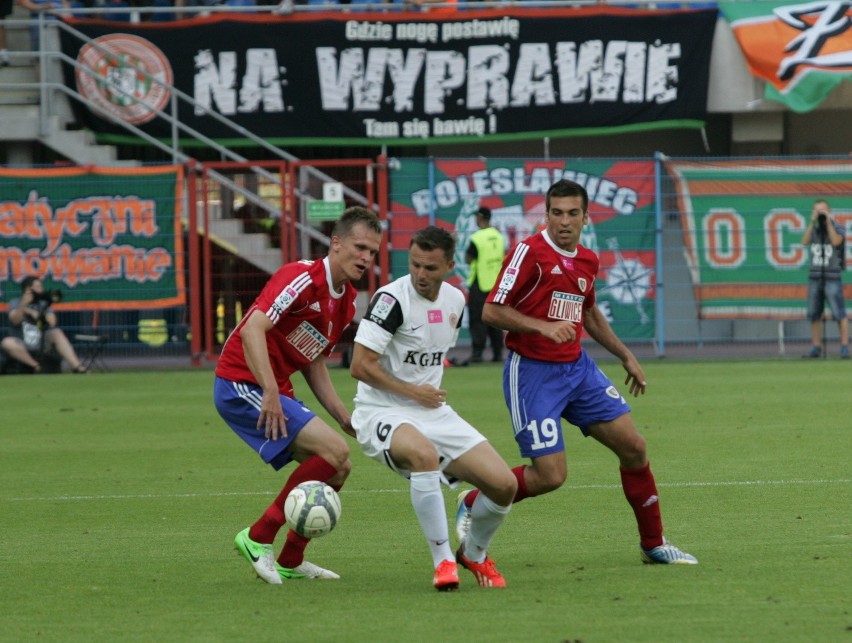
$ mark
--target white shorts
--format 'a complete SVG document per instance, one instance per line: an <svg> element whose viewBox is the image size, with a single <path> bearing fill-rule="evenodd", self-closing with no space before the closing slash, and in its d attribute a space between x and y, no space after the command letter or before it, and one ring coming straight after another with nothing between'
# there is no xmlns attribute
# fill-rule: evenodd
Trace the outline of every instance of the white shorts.
<svg viewBox="0 0 852 643"><path fill-rule="evenodd" d="M482 434L454 411L451 406L445 404L437 409L368 406L360 406L352 413L352 424L356 432L358 441L364 454L384 464L405 478L410 478L410 471L398 467L389 454L391 440L394 432L403 423L411 424L434 445L439 457L439 464L442 475L442 481L450 487L456 486L459 481L443 474L444 469L452 462L486 439Z"/></svg>

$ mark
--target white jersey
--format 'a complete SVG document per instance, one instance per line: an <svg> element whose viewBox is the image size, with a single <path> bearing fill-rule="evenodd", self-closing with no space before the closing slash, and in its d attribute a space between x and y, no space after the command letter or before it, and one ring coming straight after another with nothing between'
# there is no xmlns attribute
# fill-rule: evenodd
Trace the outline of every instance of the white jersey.
<svg viewBox="0 0 852 643"><path fill-rule="evenodd" d="M461 291L445 282L441 286L437 300L431 301L418 294L413 286L410 275L405 275L378 290L371 300L367 311L360 324L354 341L380 354L380 364L388 372L400 379L417 385L428 384L440 389L444 359L448 351L456 343L466 300ZM386 406L421 406L409 398L400 397L359 382L355 398L356 405Z"/></svg>

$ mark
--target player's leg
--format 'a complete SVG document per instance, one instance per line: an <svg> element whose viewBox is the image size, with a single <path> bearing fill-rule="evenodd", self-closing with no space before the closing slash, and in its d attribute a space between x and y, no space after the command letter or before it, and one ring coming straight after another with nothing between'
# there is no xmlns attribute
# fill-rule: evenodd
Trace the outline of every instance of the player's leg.
<svg viewBox="0 0 852 643"><path fill-rule="evenodd" d="M252 530L265 537L278 532L285 523L283 508L285 499L296 485L311 480L318 480L328 484L337 491L341 489L351 470L348 445L341 435L294 400L282 398L289 434L292 430L297 432L288 453L299 464L290 475L281 491L256 524L252 526ZM283 579L304 578L337 579L339 575L305 560L305 551L311 540L288 528L286 539L278 558L276 568ZM312 417L299 428L302 418L299 413L306 413Z"/></svg>
<svg viewBox="0 0 852 643"><path fill-rule="evenodd" d="M433 584L441 591L452 590L458 587L458 576L454 565L444 565L445 561L454 561L449 542L449 530L446 518L446 508L441 487L441 474L438 453L430 440L411 424L403 423L395 428L390 436L389 455L398 468L410 472L410 497L411 503L429 547L436 572Z"/></svg>
<svg viewBox="0 0 852 643"><path fill-rule="evenodd" d="M647 563L664 563L697 564L697 559L674 546L664 538L658 491L647 455L646 441L637 431L629 412L613 420L594 424L588 429L588 434L614 452L619 459L621 480L624 494L634 513L639 531L642 560Z"/></svg>
<svg viewBox="0 0 852 643"><path fill-rule="evenodd" d="M309 480L318 480L326 482L338 490L351 469L348 446L343 438L297 400L281 396L281 401L287 421L287 437L274 441L266 438L263 430L257 428L262 391L258 386L216 378L214 389L214 404L222 417L235 433L277 471L296 459L300 464L289 477L281 491L256 522L238 534L235 540L236 547L250 562L259 576L270 583L280 584L282 577L339 578L336 574L307 563L303 559L308 540L289 530L287 541L277 563L272 552L272 543L285 523L283 509L284 501L289 493L296 485Z"/></svg>
<svg viewBox="0 0 852 643"><path fill-rule="evenodd" d="M520 456L530 458L530 464L515 466L511 470L518 483L514 503L555 490L567 480L567 467L561 423L561 413L570 398L572 385L564 376L566 368L563 364L541 362L522 358L516 353L510 352L503 373L503 390ZM463 512L468 511L475 501L479 491L475 489L466 495L460 503L457 524L464 518Z"/></svg>
<svg viewBox="0 0 852 643"><path fill-rule="evenodd" d="M525 359L512 352L506 364L503 377L504 396L509 411L515 438L521 456L530 459L530 465L513 469L518 483L518 490L514 502L553 491L563 485L568 474L561 421L561 414L572 398L574 386L570 365Z"/></svg>
<svg viewBox="0 0 852 643"><path fill-rule="evenodd" d="M509 513L517 488L517 479L490 443L483 441L452 462L445 470L448 474L474 485L480 491L468 510L462 510L464 496L460 496L460 510L463 514L464 525L456 524L459 537L459 547L456 557L457 562L472 572L481 586L490 587L506 587L506 581L486 554L495 535Z"/></svg>

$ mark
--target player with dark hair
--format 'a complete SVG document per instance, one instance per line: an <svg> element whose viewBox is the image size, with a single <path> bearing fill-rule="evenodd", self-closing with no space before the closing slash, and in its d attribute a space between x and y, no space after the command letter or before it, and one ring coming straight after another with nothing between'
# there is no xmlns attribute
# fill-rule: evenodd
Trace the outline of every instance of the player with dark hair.
<svg viewBox="0 0 852 643"><path fill-rule="evenodd" d="M646 378L635 356L613 332L603 313L596 307L594 284L600 262L593 252L579 244L581 232L588 219L588 196L584 187L572 181L560 180L550 187L546 196L546 228L518 245L506 259L501 274L485 305L484 320L509 332L505 341L510 352L504 365L503 388L520 454L531 462L512 469L519 483L515 502L555 490L567 479L567 466L561 420L566 420L613 451L619 460L622 488L638 522L641 560L646 563L697 564L696 558L678 549L664 538L657 487L648 461L646 443L634 425L627 402L580 345L582 330L620 360L627 373L625 383L634 397L645 393ZM471 504L477 498L478 490L460 493L456 529L462 535L469 530Z"/></svg>
<svg viewBox="0 0 852 643"><path fill-rule="evenodd" d="M433 584L439 591L456 590L459 583L457 563L470 570L482 587L505 587L506 582L487 555L489 545L509 511L517 486L510 469L482 434L462 418L447 403L447 391L441 388L445 354L456 342L464 309L464 294L443 280L454 266L455 241L448 231L431 225L415 233L409 248L409 273L377 291L356 334L350 373L359 380L352 423L364 453L410 480L410 500L432 554L434 570ZM453 485L462 479L483 490L470 512L470 526L454 557L449 544L449 530L441 482Z"/></svg>
<svg viewBox="0 0 852 643"><path fill-rule="evenodd" d="M283 510L284 500L295 485L312 479L325 482L339 491L350 471L349 448L344 438L295 398L290 377L299 370L318 400L346 433L354 436L350 415L334 389L325 360L355 315L356 290L353 285L371 266L380 247L382 228L374 212L358 206L347 209L334 227L327 257L319 261L299 261L284 265L269 280L224 345L215 373L214 402L223 419L264 461L278 471L294 459L298 464L273 502L256 522L236 535L235 546L245 556L259 577L271 584L281 584L284 579L299 578L337 579L339 575L303 560L308 539L290 530L276 562L272 543L285 522Z"/></svg>

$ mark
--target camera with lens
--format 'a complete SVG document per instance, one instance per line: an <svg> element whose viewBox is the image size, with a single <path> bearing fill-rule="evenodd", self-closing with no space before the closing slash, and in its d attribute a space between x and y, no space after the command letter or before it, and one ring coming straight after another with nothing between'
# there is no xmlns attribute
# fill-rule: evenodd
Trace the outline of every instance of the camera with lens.
<svg viewBox="0 0 852 643"><path fill-rule="evenodd" d="M826 226L827 220L827 215L825 212L819 211L817 217L817 222L819 226L823 228Z"/></svg>
<svg viewBox="0 0 852 643"><path fill-rule="evenodd" d="M34 302L45 301L51 303L56 303L61 301L63 297L62 291L58 289L52 289L41 293L33 291Z"/></svg>

